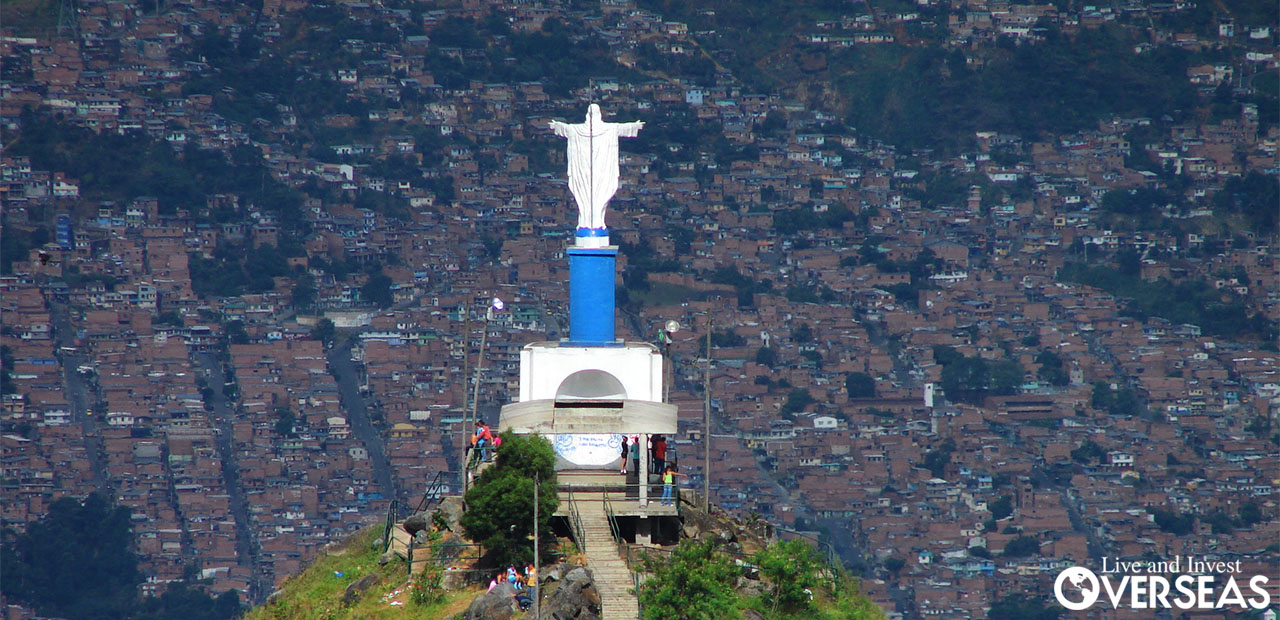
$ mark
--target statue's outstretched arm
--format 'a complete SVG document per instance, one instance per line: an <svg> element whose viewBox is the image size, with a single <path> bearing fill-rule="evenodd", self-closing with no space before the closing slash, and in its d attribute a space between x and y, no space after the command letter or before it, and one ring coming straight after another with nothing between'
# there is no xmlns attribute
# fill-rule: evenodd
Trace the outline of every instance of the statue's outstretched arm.
<svg viewBox="0 0 1280 620"><path fill-rule="evenodd" d="M553 120L549 122L549 126L554 133L558 136L567 137L568 133L568 124L559 121Z"/></svg>
<svg viewBox="0 0 1280 620"><path fill-rule="evenodd" d="M633 121L635 122L621 123L617 123L617 131L619 137L636 137L645 124L643 121Z"/></svg>

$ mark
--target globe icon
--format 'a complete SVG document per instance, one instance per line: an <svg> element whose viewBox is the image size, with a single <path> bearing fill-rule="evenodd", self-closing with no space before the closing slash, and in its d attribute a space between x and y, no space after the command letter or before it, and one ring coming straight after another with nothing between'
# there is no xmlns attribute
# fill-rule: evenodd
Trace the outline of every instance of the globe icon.
<svg viewBox="0 0 1280 620"><path fill-rule="evenodd" d="M1096 575L1090 570L1083 567L1075 566L1063 570L1055 580L1054 589L1055 596L1060 604L1068 610L1077 611L1089 608L1100 596L1100 584Z"/></svg>

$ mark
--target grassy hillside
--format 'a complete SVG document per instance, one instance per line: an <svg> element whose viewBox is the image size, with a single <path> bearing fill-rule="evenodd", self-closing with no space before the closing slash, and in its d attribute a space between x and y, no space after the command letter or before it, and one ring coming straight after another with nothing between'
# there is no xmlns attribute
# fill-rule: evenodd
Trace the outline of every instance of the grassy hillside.
<svg viewBox="0 0 1280 620"><path fill-rule="evenodd" d="M381 549L378 543L381 532L381 525L363 530L343 545L318 558L303 572L287 580L282 586L283 593L267 604L254 608L245 616L245 620L324 620L346 618L366 618L372 620L427 620L450 617L466 608L481 591L477 588L447 593L442 601L431 605L418 605L412 601L405 563L399 559L383 566L377 564ZM370 575L375 576L377 582L352 601L344 603L344 595L348 586Z"/></svg>
<svg viewBox="0 0 1280 620"><path fill-rule="evenodd" d="M466 610L483 589L479 587L445 592L441 601L425 605L415 603L411 594L414 583L407 579L405 563L399 558L383 566L378 565L380 525L362 531L340 546L315 559L309 567L283 584L280 593L268 603L252 609L244 616L244 620L330 620L359 618L373 620L446 620ZM859 592L856 581L843 579L836 585L826 580L813 584L813 607L803 611L789 610L772 603L772 595L778 594L771 579L791 575L788 569L770 571L767 562L761 567L771 580L734 592L733 585L740 568L729 568L735 577L725 584L721 609L736 617L760 617L777 620L883 620L884 613ZM755 539L739 524L712 523L702 516L702 527L733 533L744 551L759 550L766 543ZM347 587L367 579L375 582L350 600L344 600ZM553 584L546 587L545 597L550 597L557 587ZM696 573L702 573L706 567L687 566ZM662 605L658 604L655 609L645 611L660 613ZM716 554L724 563L729 560Z"/></svg>

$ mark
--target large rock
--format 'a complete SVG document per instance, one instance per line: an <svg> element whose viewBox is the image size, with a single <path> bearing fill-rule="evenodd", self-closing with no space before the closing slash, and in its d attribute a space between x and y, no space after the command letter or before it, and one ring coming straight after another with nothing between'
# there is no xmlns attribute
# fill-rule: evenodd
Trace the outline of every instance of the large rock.
<svg viewBox="0 0 1280 620"><path fill-rule="evenodd" d="M566 573L575 568L575 565L560 563L550 567L544 567L539 581L562 581Z"/></svg>
<svg viewBox="0 0 1280 620"><path fill-rule="evenodd" d="M431 527L433 512L420 512L412 515L405 519L403 523L403 527L410 536L415 536L420 532L427 530Z"/></svg>
<svg viewBox="0 0 1280 620"><path fill-rule="evenodd" d="M740 596L747 598L756 596L762 594L765 590L765 584L757 579L750 579L740 575L737 580L736 589Z"/></svg>
<svg viewBox="0 0 1280 620"><path fill-rule="evenodd" d="M351 604L359 600L365 591L377 584L381 578L377 573L365 575L365 576L347 586L343 596L343 602L347 604Z"/></svg>
<svg viewBox="0 0 1280 620"><path fill-rule="evenodd" d="M441 585L444 589L452 591L466 588L471 579L466 571L458 570L444 570L441 576Z"/></svg>
<svg viewBox="0 0 1280 620"><path fill-rule="evenodd" d="M682 538L700 540L711 536L720 545L738 542L738 535L735 530L736 526L729 520L713 514L709 514L699 510L692 509L682 511L683 522L682 529Z"/></svg>
<svg viewBox="0 0 1280 620"><path fill-rule="evenodd" d="M478 596L461 616L462 620L507 620L521 613L514 597L515 590L508 584L502 584L483 594Z"/></svg>
<svg viewBox="0 0 1280 620"><path fill-rule="evenodd" d="M450 496L442 499L435 510L441 517L449 530L459 534L462 530L460 523L462 517L464 513L461 497L454 496Z"/></svg>
<svg viewBox="0 0 1280 620"><path fill-rule="evenodd" d="M593 584L591 575L588 570L582 567L576 567L566 572L556 588L544 597L542 604L543 616L554 618L572 618L580 620L597 617L600 613L600 596Z"/></svg>

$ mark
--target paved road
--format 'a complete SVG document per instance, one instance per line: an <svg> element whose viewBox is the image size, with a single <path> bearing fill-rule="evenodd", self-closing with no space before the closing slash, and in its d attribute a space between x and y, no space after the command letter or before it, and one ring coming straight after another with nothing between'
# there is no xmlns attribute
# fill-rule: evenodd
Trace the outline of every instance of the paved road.
<svg viewBox="0 0 1280 620"><path fill-rule="evenodd" d="M374 475L374 480L386 498L397 498L385 447L380 431L373 426L369 417L367 406L357 384L358 371L355 364L351 359L351 351L359 334L354 334L332 348L328 355L329 368L337 383L343 407L347 414L353 433L364 445L369 453Z"/></svg>
<svg viewBox="0 0 1280 620"><path fill-rule="evenodd" d="M271 584L261 582L256 568L259 561L259 545L253 529L250 524L246 497L239 480L239 470L233 443L233 425L236 415L224 392L225 377L221 364L213 353L202 353L195 356L196 363L205 376L213 395L208 403L212 408L213 419L217 433L215 438L221 461L225 486L230 498L230 508L237 528L237 563L250 569L252 575L248 597L251 602L259 602L269 593Z"/></svg>
<svg viewBox="0 0 1280 620"><path fill-rule="evenodd" d="M59 350L66 394L74 421L82 426L86 451L93 472L95 488L108 499L115 499L106 468L102 438L90 408L90 396L96 396L91 393L92 387L84 376L77 372L78 367L87 362L87 358L77 353L63 353ZM75 333L71 325L68 308L64 303L50 303L51 316L56 344L58 348L75 346Z"/></svg>

